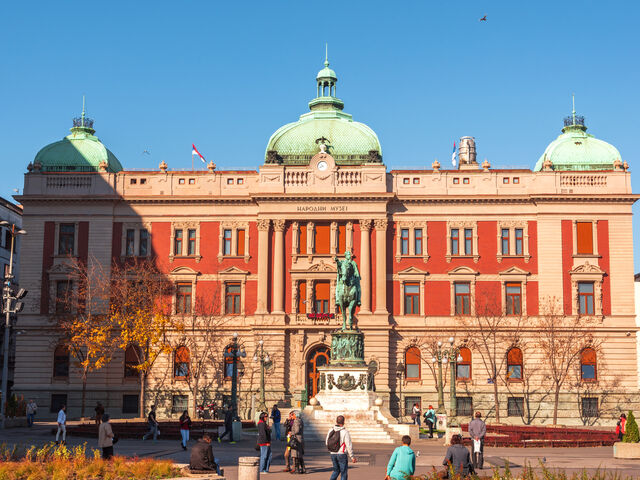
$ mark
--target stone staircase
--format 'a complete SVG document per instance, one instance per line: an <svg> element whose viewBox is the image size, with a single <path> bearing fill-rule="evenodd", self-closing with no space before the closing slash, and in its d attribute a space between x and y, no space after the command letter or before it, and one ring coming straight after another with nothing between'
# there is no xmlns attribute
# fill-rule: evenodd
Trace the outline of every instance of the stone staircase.
<svg viewBox="0 0 640 480"><path fill-rule="evenodd" d="M403 433L397 432L380 418L381 414L378 410L372 410L349 413L345 413L345 427L349 431L351 438L354 443L364 443L397 444ZM307 407L303 412L304 427L305 439L312 441L325 441L327 433L335 424L335 419L338 413L334 411L325 411L319 408Z"/></svg>

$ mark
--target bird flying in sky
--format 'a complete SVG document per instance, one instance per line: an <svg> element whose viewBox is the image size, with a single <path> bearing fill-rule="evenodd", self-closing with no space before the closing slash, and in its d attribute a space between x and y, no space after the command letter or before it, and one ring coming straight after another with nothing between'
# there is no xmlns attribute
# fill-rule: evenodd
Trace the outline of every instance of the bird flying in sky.
<svg viewBox="0 0 640 480"><path fill-rule="evenodd" d="M486 14L481 18L480 17L479 21L487 21L487 16Z"/></svg>

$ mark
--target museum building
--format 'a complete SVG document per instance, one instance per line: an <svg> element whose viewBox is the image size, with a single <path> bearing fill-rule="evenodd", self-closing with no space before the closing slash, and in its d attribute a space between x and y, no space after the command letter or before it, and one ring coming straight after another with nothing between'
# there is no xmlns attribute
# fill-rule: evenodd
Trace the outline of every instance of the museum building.
<svg viewBox="0 0 640 480"><path fill-rule="evenodd" d="M261 342L270 359L265 390L268 405L278 402L282 407L302 407L318 392L318 368L330 360L330 333L342 323L335 304L336 258L351 250L361 275L361 303L355 324L365 335L365 358L374 379L376 393L395 416L405 415L413 403L437 404L437 367L432 361L434 342L453 336L459 353L455 367L458 415L466 419L474 409L491 410L493 383L499 383L501 418L520 424L534 371L540 370L542 352L537 348L535 327L499 347L502 372L493 376L471 340L468 319L481 314L489 301L498 306L499 316L518 318L531 327L549 299L557 299L564 315L591 317L593 334L602 340L598 349L586 347L579 355L573 378L562 388L560 416L563 423L609 422L620 409L627 410L638 392L633 264L632 205L635 201L627 165L613 146L587 133L584 119L574 113L565 120L562 133L545 148L533 169L493 169L487 159L479 165L473 136L460 139L458 168L445 170L437 160L425 170L387 170L377 133L345 112L336 92L337 77L327 62L316 78L316 97L309 102L309 111L273 133L257 171L218 170L211 162L204 171L173 171L164 161L153 171L128 171L94 134L93 121L81 114L68 136L41 149L29 165L22 196L24 237L21 252L21 284L29 290L26 308L19 316L14 391L34 399L52 418L60 404L67 403L71 418L80 414L81 379L57 326L59 297L74 288L68 267L70 256L106 267L133 257L151 258L175 285L173 315L192 315L198 296L216 296L225 322L220 328L218 357L212 361L202 398L193 399L184 379L189 375L189 350L181 345L161 357L150 374L147 396L160 405L160 416L170 416L208 400L229 402L231 371L226 353L235 333L247 356L240 360L238 385L241 415L248 416L260 389L258 362L251 361ZM139 375L132 369L129 349L117 353L108 366L88 375L88 407L100 400L112 415L138 415ZM540 393L537 421L548 421L551 401Z"/></svg>

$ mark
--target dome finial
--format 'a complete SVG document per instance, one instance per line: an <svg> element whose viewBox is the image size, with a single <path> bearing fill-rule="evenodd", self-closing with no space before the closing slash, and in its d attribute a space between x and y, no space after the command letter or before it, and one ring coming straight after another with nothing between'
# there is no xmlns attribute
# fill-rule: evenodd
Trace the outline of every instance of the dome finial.
<svg viewBox="0 0 640 480"><path fill-rule="evenodd" d="M83 127L85 126L84 122L85 118L85 95L83 95L82 107L81 120L81 126Z"/></svg>
<svg viewBox="0 0 640 480"><path fill-rule="evenodd" d="M326 68L327 67L329 66L328 55L328 43L325 43L325 60L324 64Z"/></svg>
<svg viewBox="0 0 640 480"><path fill-rule="evenodd" d="M575 107L575 95L576 94L572 93L572 113L573 125L575 125L576 114Z"/></svg>

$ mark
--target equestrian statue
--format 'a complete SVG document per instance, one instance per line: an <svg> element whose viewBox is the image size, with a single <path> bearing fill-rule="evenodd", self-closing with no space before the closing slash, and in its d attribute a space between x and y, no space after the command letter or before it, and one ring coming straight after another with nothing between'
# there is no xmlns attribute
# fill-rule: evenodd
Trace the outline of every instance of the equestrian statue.
<svg viewBox="0 0 640 480"><path fill-rule="evenodd" d="M361 297L360 276L357 265L353 259L350 251L345 251L345 260L340 260L337 256L333 257L337 265L337 277L335 295L336 305L340 307L340 311L342 312L343 320L342 330L352 330L356 306L361 306Z"/></svg>

